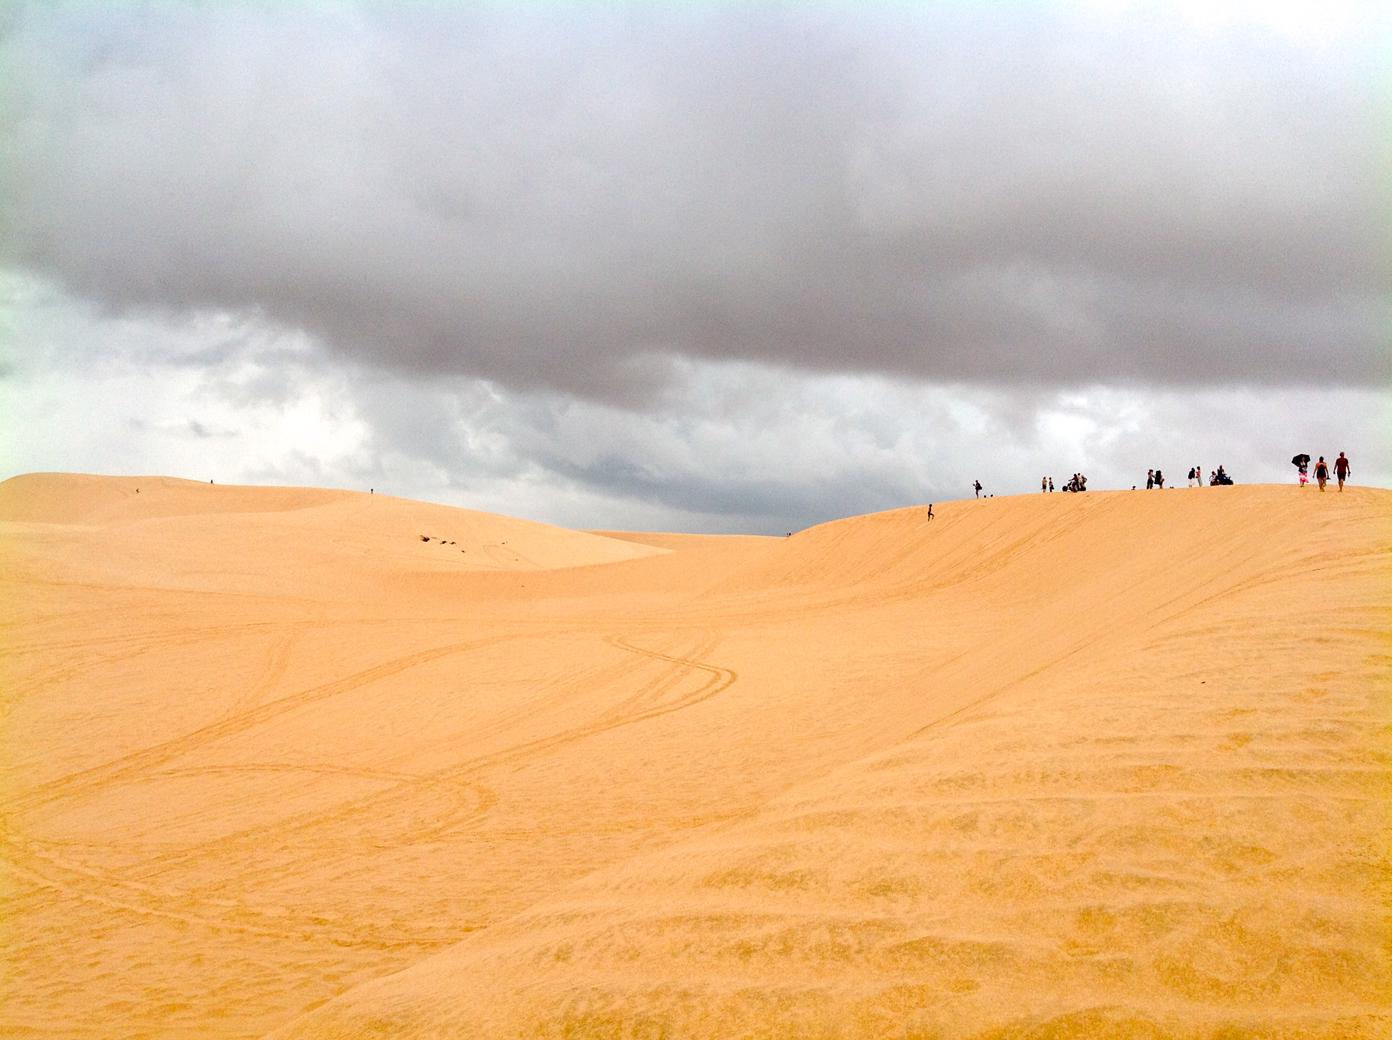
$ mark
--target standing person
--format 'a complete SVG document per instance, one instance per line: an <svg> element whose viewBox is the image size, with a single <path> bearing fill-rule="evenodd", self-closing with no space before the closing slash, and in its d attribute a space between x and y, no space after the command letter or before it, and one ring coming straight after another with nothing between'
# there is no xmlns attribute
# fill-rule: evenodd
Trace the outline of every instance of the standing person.
<svg viewBox="0 0 1392 1040"><path fill-rule="evenodd" d="M979 481L980 480L975 480L973 484L974 489L975 493L975 497L979 498L983 487Z"/></svg>
<svg viewBox="0 0 1392 1040"><path fill-rule="evenodd" d="M1324 492L1329 475L1329 468L1323 456L1320 456L1315 467L1315 475L1320 492Z"/></svg>
<svg viewBox="0 0 1392 1040"><path fill-rule="evenodd" d="M1047 475L1041 479L1041 493L1047 493L1048 487L1048 480Z"/></svg>
<svg viewBox="0 0 1392 1040"><path fill-rule="evenodd" d="M1052 493L1055 489L1054 483L1051 475L1048 479L1048 491Z"/></svg>
<svg viewBox="0 0 1392 1040"><path fill-rule="evenodd" d="M1155 471L1149 468L1147 472L1146 487L1147 490L1153 489L1155 481Z"/></svg>
<svg viewBox="0 0 1392 1040"><path fill-rule="evenodd" d="M1202 465L1195 465L1194 469L1195 479L1195 486L1202 487L1204 484L1202 469Z"/></svg>
<svg viewBox="0 0 1392 1040"><path fill-rule="evenodd" d="M1164 479L1162 471L1156 468L1154 476L1155 478L1156 487L1163 490L1164 484Z"/></svg>
<svg viewBox="0 0 1392 1040"><path fill-rule="evenodd" d="M1187 486L1191 487L1195 486L1196 473L1198 472L1197 467L1191 467L1187 474L1188 482Z"/></svg>
<svg viewBox="0 0 1392 1040"><path fill-rule="evenodd" d="M1334 464L1334 470L1338 485L1338 490L1342 492L1345 481L1350 472L1350 465L1345 453L1341 451Z"/></svg>
<svg viewBox="0 0 1392 1040"><path fill-rule="evenodd" d="M1290 461L1297 467L1298 475L1298 485L1302 487L1306 486L1308 482L1308 465L1310 461L1310 456L1306 453L1297 453Z"/></svg>

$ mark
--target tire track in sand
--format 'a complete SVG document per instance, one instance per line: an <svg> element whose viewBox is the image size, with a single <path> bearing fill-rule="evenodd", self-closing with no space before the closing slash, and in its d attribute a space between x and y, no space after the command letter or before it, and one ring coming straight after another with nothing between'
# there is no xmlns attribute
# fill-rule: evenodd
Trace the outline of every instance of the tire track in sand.
<svg viewBox="0 0 1392 1040"><path fill-rule="evenodd" d="M140 775L205 745L259 726L283 714L360 688L420 665L475 649L522 637L514 634L448 644L395 658L340 678L295 692L205 725L175 738L142 748L104 763L39 784L16 801L12 811L28 811L97 787Z"/></svg>
<svg viewBox="0 0 1392 1040"><path fill-rule="evenodd" d="M149 884L142 878L122 877L65 860L43 842L22 837L7 818L0 818L0 854L17 876L32 885L121 912L194 926L292 941L385 949L435 949L450 945L483 924L460 923L447 933L366 928L344 915L296 914L283 908L253 906L233 900L205 899ZM340 821L401 799L404 788L433 789L465 783L480 795L477 805L409 835L402 845L440 839L487 813L496 796L468 777L493 765L521 760L615 729L670 714L709 700L738 681L737 672L699 660L641 647L618 635L606 640L626 652L675 666L665 675L623 702L633 710L606 713L590 724L491 753L421 777L378 770L347 770L368 778L394 781L390 789L346 802L329 814L305 814L220 839L217 846L243 836L263 840L268 832L293 833ZM450 653L480 645L474 641L423 651L290 696L171 741L67 777L68 785L47 784L48 802L78 790L138 774L148 776L148 769L203 743L263 722L281 713ZM698 687L669 700L666 696L694 671L707 676ZM158 857L157 873L197 855L197 850L183 850L168 857ZM171 776L237 770L234 766L169 770ZM250 764L250 771L271 772L301 768L291 764ZM696 652L705 653L717 642L704 632ZM306 766L305 770L339 774L346 770L334 766Z"/></svg>
<svg viewBox="0 0 1392 1040"><path fill-rule="evenodd" d="M671 664L674 668L623 702L592 722L465 760L426 775L409 786L424 791L445 785L482 787L473 777L494 766L523 761L581 740L688 708L707 700L731 686L739 678L735 671L691 658L646 649L614 634L604 638L612 645L638 656ZM261 844L274 837L279 840L330 826L340 826L352 816L368 815L380 822L408 792L399 786L352 799L327 812L305 812L231 834L214 844L208 843L160 856L146 862L151 869L140 875L145 879L211 852L224 851L229 843L246 842ZM462 817L443 816L390 842L378 843L379 847L388 848L439 840L481 819L494 802L490 801ZM662 699L693 671L707 675L699 687L671 700ZM698 650L706 653L717 642L704 632Z"/></svg>
<svg viewBox="0 0 1392 1040"><path fill-rule="evenodd" d="M346 917L325 915L297 915L272 908L257 909L228 900L211 901L155 889L73 864L45 851L14 833L6 821L0 821L0 853L15 876L37 888L53 891L66 898L89 903L133 915L170 921L178 924L284 940L362 948L389 949L439 949L453 944L484 925L472 923L458 924L448 933L403 933L363 927Z"/></svg>

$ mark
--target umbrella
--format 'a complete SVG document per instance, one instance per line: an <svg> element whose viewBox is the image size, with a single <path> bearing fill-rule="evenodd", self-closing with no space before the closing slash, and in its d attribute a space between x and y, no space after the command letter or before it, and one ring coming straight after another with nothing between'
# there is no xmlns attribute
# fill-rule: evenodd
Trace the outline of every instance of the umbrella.
<svg viewBox="0 0 1392 1040"><path fill-rule="evenodd" d="M1302 465L1308 465L1310 459L1310 455L1301 453L1295 456L1291 459L1292 464L1298 467Z"/></svg>

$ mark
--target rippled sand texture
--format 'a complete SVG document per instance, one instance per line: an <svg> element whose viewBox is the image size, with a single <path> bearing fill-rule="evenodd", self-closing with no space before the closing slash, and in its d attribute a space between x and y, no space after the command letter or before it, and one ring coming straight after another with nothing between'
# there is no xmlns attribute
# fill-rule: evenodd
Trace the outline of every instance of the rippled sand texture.
<svg viewBox="0 0 1392 1040"><path fill-rule="evenodd" d="M1031 1037L1374 1038L1392 1034L1392 492L1250 486L966 501L842 520L783 539L587 533L381 496L315 490L218 487L164 479L35 475L0 484L3 861L3 1037L599 1037L732 1038Z"/></svg>

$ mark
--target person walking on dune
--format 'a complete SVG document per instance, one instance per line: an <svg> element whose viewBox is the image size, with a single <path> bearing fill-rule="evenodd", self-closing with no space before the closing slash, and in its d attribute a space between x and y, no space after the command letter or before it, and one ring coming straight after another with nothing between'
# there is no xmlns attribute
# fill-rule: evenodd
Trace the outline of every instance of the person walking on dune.
<svg viewBox="0 0 1392 1040"><path fill-rule="evenodd" d="M1154 469L1148 469L1146 481L1146 489L1150 490L1154 488Z"/></svg>
<svg viewBox="0 0 1392 1040"><path fill-rule="evenodd" d="M1337 479L1339 493L1342 492L1346 479L1350 472L1350 465L1345 453L1341 451L1334 464L1334 472Z"/></svg>
<svg viewBox="0 0 1392 1040"><path fill-rule="evenodd" d="M979 498L983 487L979 480L975 480L973 484L974 489L976 498Z"/></svg>
<svg viewBox="0 0 1392 1040"><path fill-rule="evenodd" d="M935 518L933 510L933 505L934 504L930 503L927 509L927 520L931 521Z"/></svg>
<svg viewBox="0 0 1392 1040"><path fill-rule="evenodd" d="M1320 456L1315 466L1315 477L1320 491L1324 493L1329 474L1329 468L1323 456Z"/></svg>
<svg viewBox="0 0 1392 1040"><path fill-rule="evenodd" d="M1041 493L1047 493L1048 489L1048 480L1047 476L1041 479Z"/></svg>

